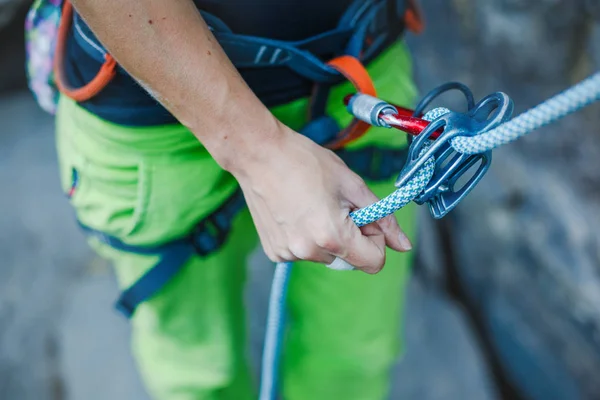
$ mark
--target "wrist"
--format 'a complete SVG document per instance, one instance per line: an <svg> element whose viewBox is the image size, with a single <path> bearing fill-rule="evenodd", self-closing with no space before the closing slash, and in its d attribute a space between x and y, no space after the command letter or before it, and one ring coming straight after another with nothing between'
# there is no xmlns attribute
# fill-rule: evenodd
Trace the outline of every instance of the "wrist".
<svg viewBox="0 0 600 400"><path fill-rule="evenodd" d="M270 112L260 119L260 124L254 124L249 121L242 120L235 122L235 130L224 131L221 135L221 140L214 144L212 152L213 157L222 168L230 173L239 180L260 174L272 163L275 154L280 153L291 136L298 134L277 120Z"/></svg>

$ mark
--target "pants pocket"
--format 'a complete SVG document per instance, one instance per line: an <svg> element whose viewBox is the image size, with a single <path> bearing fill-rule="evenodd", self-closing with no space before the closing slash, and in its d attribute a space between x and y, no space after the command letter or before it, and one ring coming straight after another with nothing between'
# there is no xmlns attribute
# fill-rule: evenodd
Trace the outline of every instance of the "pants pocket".
<svg viewBox="0 0 600 400"><path fill-rule="evenodd" d="M149 172L144 168L144 164L136 157L126 157L116 158L113 154L109 155L103 154L103 149L80 149L66 138L59 138L57 144L60 178L62 189L74 208L78 219L81 223L122 239L126 239L137 232L142 226L146 213L150 189L149 184Z"/></svg>
<svg viewBox="0 0 600 400"><path fill-rule="evenodd" d="M147 164L146 169L150 170L148 187L152 188L146 208L147 213L144 225L144 242L162 242L181 237L188 234L197 223L216 209L232 194L237 187L237 183L232 176L220 168L207 152L198 152L194 156L182 157L168 157L157 160L146 160Z"/></svg>

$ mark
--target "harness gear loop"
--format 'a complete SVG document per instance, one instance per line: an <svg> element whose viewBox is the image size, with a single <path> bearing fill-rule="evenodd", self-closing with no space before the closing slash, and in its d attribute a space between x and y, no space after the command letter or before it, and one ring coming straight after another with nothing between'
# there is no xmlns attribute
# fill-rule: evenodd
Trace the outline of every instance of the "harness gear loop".
<svg viewBox="0 0 600 400"><path fill-rule="evenodd" d="M362 62L355 57L348 55L342 55L327 62L327 65L333 68L340 73L351 82L358 92L372 96L377 96L373 82ZM363 121L354 118L351 123L338 134L336 140L326 146L331 149L338 149L359 138L367 132L371 125Z"/></svg>
<svg viewBox="0 0 600 400"><path fill-rule="evenodd" d="M66 52L66 45L69 31L72 25L73 11L73 6L69 0L65 0L61 17L58 34L53 68L55 76L56 85L60 92L78 102L87 101L96 95L107 86L116 74L117 62L108 52L104 54L104 62L95 77L85 85L79 88L73 88L67 81L64 69L64 60Z"/></svg>

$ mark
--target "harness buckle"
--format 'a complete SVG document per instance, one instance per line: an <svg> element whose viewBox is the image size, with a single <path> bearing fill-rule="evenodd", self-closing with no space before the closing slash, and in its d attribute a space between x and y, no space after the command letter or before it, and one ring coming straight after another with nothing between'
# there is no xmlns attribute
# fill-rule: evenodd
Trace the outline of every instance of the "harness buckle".
<svg viewBox="0 0 600 400"><path fill-rule="evenodd" d="M189 241L197 254L204 257L209 255L220 248L224 245L228 237L232 227L234 218L237 214L245 205L245 200L242 191L238 188L219 208L199 222L193 229L187 240Z"/></svg>
<svg viewBox="0 0 600 400"><path fill-rule="evenodd" d="M513 109L513 102L506 94L498 92L486 97L465 113L447 112L433 120L417 137L410 146L406 163L395 183L395 187L402 187L408 182L430 157L435 157L435 170L432 178L424 190L414 201L419 204L428 203L429 209L432 216L437 219L442 218L458 204L479 182L488 170L491 164L492 156L491 151L478 154L462 154L455 151L450 141L457 136L475 136L491 129L510 119ZM477 169L465 183L459 182L478 163ZM436 131L441 132L434 141L432 136Z"/></svg>
<svg viewBox="0 0 600 400"><path fill-rule="evenodd" d="M204 257L210 254L222 246L226 240L230 229L230 222L224 214L217 212L204 219L194 227L190 237L192 246L198 255Z"/></svg>

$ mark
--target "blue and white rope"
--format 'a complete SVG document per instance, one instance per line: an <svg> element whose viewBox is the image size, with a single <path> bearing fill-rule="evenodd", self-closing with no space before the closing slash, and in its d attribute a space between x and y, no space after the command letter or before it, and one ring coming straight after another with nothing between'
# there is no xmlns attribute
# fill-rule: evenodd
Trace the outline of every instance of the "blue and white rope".
<svg viewBox="0 0 600 400"><path fill-rule="evenodd" d="M269 301L261 369L259 400L275 400L277 396L277 380L279 368L280 353L283 340L286 315L285 311L287 288L293 264L292 262L277 263L273 277Z"/></svg>
<svg viewBox="0 0 600 400"><path fill-rule="evenodd" d="M473 154L485 152L512 141L578 110L600 99L600 73L596 73L578 84L511 120L491 130L472 137L458 137L450 141L455 150L462 153ZM283 337L286 294L292 263L277 263L271 290L268 314L268 320L263 353L260 395L259 400L275 400L277 391L277 375L279 364L279 354ZM430 158L408 183L383 199L375 203L351 213L351 217L358 226L363 226L376 221L389 215L405 206L421 193L433 175L436 160ZM448 112L448 109L441 107L429 111L423 118L431 121ZM424 148L421 154L428 149Z"/></svg>
<svg viewBox="0 0 600 400"><path fill-rule="evenodd" d="M539 128L556 121L565 116L581 109L600 99L600 72L598 72L568 89L556 95L537 106L523 113L517 117L497 127L479 135L471 137L458 137L451 140L452 147L460 153L473 154L484 152L515 140Z"/></svg>
<svg viewBox="0 0 600 400"><path fill-rule="evenodd" d="M432 156L424 165L406 185L398 189L391 194L377 202L351 213L350 216L359 227L369 224L385 217L397 211L405 206L418 196L424 189L433 175L435 165L435 161ZM424 147L422 153L427 152L427 147Z"/></svg>

